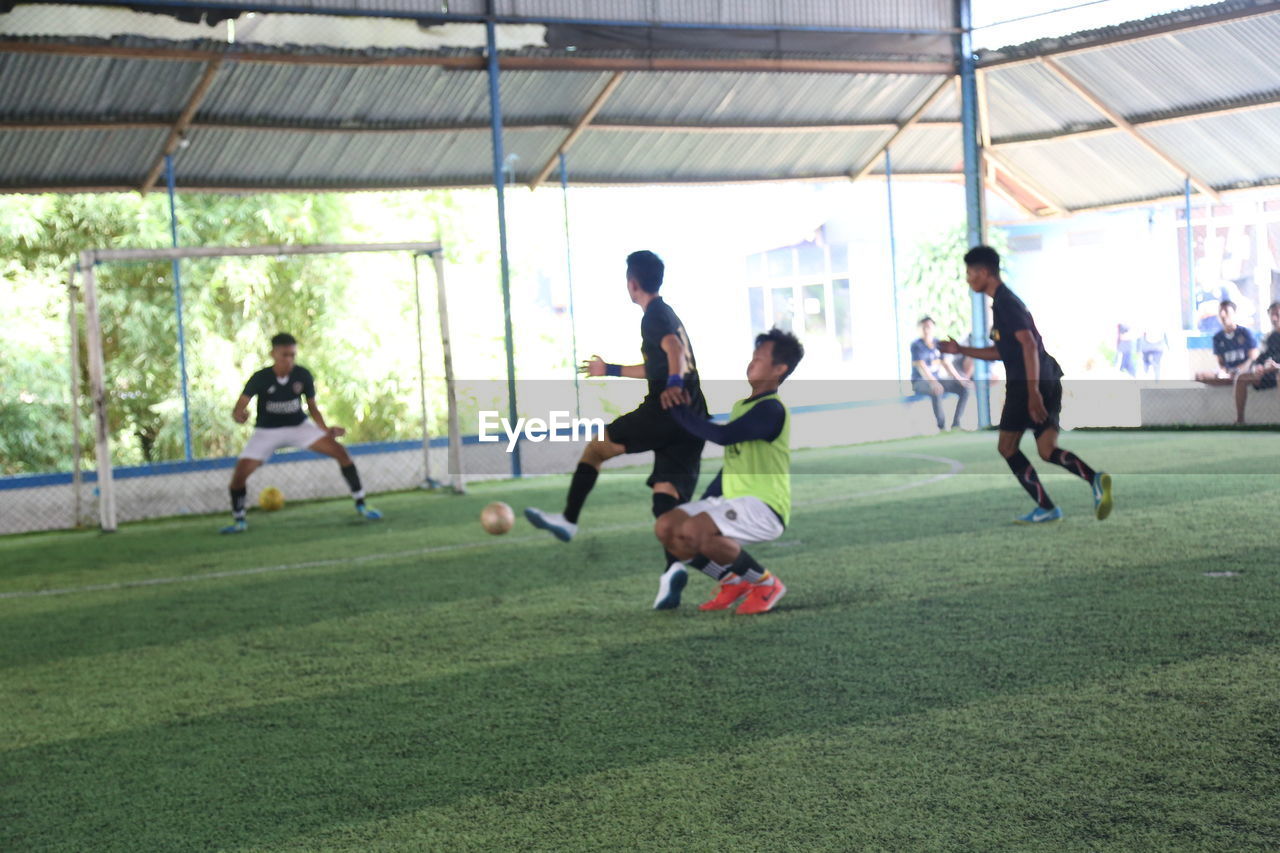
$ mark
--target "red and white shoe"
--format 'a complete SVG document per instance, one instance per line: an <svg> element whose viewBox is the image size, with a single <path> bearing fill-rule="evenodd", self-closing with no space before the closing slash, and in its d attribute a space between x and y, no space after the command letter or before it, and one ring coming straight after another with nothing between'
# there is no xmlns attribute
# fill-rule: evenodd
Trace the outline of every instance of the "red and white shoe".
<svg viewBox="0 0 1280 853"><path fill-rule="evenodd" d="M720 583L718 592L715 597L699 606L699 610L704 611L728 610L741 599L749 593L753 585L742 580L735 576L735 580Z"/></svg>
<svg viewBox="0 0 1280 853"><path fill-rule="evenodd" d="M785 585L775 576L770 583L748 584L749 588L746 598L737 610L737 614L756 614L768 612L774 608L778 602L787 592Z"/></svg>

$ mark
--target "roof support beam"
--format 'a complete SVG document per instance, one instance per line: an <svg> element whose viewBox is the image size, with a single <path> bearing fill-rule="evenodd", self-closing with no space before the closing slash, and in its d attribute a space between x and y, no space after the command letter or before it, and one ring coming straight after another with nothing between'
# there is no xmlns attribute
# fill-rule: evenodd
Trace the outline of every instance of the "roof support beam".
<svg viewBox="0 0 1280 853"><path fill-rule="evenodd" d="M177 148L214 81L222 61L219 57L207 65L189 99L173 126L162 150L140 186L140 191L144 196L153 187L165 165L165 158L172 154Z"/></svg>
<svg viewBox="0 0 1280 853"><path fill-rule="evenodd" d="M753 134L854 133L892 132L900 125L884 122L855 123L841 124L769 125L761 124L696 124L674 125L591 124L587 129L597 132L720 134L728 135ZM359 134L427 134L489 131L488 123L469 123L446 125L312 125L304 123L289 124L215 120L205 121L193 120L187 127L196 129L260 132L285 132ZM169 129L174 122L158 120L132 120L116 121L104 120L58 122L48 120L0 121L0 132L34 132L140 130ZM506 130L572 130L573 124L535 122L503 122ZM916 127L944 128L959 127L959 121L918 121Z"/></svg>
<svg viewBox="0 0 1280 853"><path fill-rule="evenodd" d="M1041 62L1095 109L1145 148L1179 176L1190 180L1199 190L1217 201L1221 198L1213 186L1186 167L1140 133L1137 128L1118 112L1111 108L1077 78L1054 59L1045 57Z"/></svg>
<svg viewBox="0 0 1280 853"><path fill-rule="evenodd" d="M1030 194L1045 202L1046 207L1056 211L1066 212L1070 209L1052 193L1046 190L1034 179L1030 177L996 150L988 149L985 153L988 158L995 163L1002 173Z"/></svg>
<svg viewBox="0 0 1280 853"><path fill-rule="evenodd" d="M932 75L955 73L950 62L889 60L834 60L756 57L736 58L612 57L567 56L503 56L503 68L511 70L622 71L680 71L773 72L778 71L849 74L909 74ZM299 54L266 50L178 48L148 48L113 45L92 45L61 43L39 43L0 39L0 52L33 54L123 58L195 62L218 59L246 63L387 67L436 66L460 70L484 71L488 65L481 55L450 56L430 54L372 57L351 52Z"/></svg>
<svg viewBox="0 0 1280 853"><path fill-rule="evenodd" d="M623 72L614 72L607 82L584 112L574 124L556 151L548 160L529 183L529 189L534 190L544 181L558 162L560 156L567 153L577 139L602 108L623 80Z"/></svg>
<svg viewBox="0 0 1280 853"><path fill-rule="evenodd" d="M902 124L897 125L889 137L856 169L851 172L850 176L852 181L856 182L869 174L886 150L908 130L919 122L922 117L953 81L958 80L958 77L949 76L940 82L917 109Z"/></svg>

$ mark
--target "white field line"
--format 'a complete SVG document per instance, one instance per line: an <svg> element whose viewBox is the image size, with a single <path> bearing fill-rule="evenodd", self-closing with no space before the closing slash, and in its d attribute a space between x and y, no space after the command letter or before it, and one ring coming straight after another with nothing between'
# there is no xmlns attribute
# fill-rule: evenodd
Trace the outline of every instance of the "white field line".
<svg viewBox="0 0 1280 853"><path fill-rule="evenodd" d="M327 559L187 575L39 590L25 590L0 593L0 600L19 599L108 591L258 575L305 569L318 568L455 552L494 546L548 542L546 534L515 536L392 552L384 552L359 556ZM963 463L951 458L904 452L855 454L917 459L948 465L948 471L906 484L794 503L795 507L820 505L904 491L937 483L957 475L964 467ZM591 532L618 532L650 527L651 521L593 528Z"/></svg>

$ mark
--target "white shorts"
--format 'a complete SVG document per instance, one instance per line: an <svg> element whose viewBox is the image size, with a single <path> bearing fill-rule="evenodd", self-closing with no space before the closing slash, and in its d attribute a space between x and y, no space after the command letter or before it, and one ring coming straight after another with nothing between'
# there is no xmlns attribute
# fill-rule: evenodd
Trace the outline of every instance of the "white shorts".
<svg viewBox="0 0 1280 853"><path fill-rule="evenodd" d="M687 503L676 507L691 517L705 513L713 519L722 535L742 543L763 542L774 540L784 533L784 525L772 508L758 498L746 496L729 499L717 496Z"/></svg>
<svg viewBox="0 0 1280 853"><path fill-rule="evenodd" d="M267 428L256 428L239 458L266 462L276 450L287 447L307 448L329 434L308 418L302 423L295 426Z"/></svg>

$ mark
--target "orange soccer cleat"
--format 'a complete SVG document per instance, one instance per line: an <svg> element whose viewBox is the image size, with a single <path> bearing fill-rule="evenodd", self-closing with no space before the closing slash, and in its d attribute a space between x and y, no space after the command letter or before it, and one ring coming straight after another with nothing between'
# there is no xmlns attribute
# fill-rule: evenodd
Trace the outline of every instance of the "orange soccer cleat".
<svg viewBox="0 0 1280 853"><path fill-rule="evenodd" d="M726 610L730 608L744 596L749 593L753 585L742 580L735 576L735 580L719 583L719 591L715 597L699 606L699 610L706 611Z"/></svg>
<svg viewBox="0 0 1280 853"><path fill-rule="evenodd" d="M784 584L775 576L771 584L750 584L747 596L737 611L738 614L755 614L769 612L785 594L787 590Z"/></svg>

